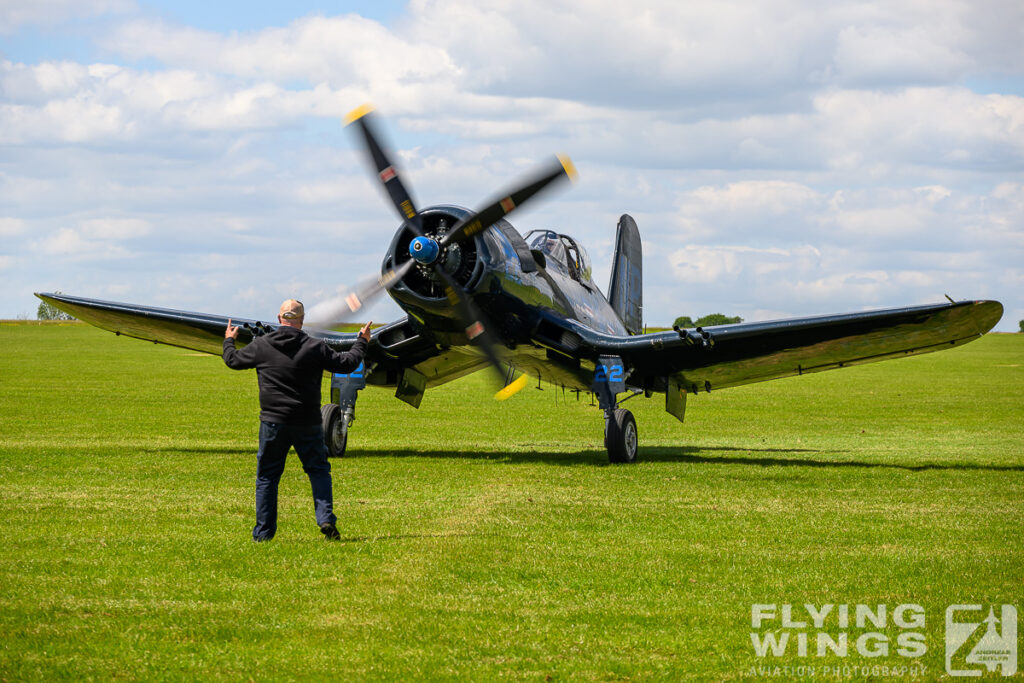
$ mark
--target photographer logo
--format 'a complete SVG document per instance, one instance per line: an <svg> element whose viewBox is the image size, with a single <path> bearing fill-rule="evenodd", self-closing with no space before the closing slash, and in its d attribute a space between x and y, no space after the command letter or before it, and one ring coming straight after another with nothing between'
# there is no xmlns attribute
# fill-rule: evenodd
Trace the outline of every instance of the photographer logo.
<svg viewBox="0 0 1024 683"><path fill-rule="evenodd" d="M945 614L945 666L947 674L957 677L978 677L998 670L1004 676L1011 676L1017 672L1017 612L1013 605L1002 605L998 613L993 605L989 607L987 617L982 605L978 604L949 605Z"/></svg>

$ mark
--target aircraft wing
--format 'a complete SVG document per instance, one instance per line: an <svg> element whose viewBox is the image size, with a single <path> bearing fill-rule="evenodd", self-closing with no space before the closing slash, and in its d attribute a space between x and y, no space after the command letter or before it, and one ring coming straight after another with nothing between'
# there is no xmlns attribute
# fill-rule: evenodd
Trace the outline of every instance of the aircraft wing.
<svg viewBox="0 0 1024 683"><path fill-rule="evenodd" d="M116 334L221 356L225 329L229 318L225 316L98 300L44 292L35 296L78 319ZM238 341L240 346L251 342L255 335L274 329L278 325L240 317L231 317L232 324L240 327ZM347 350L354 344L357 334L309 330L310 336L322 338L335 350ZM367 352L369 359L374 344L372 340ZM374 337L378 336L381 330L374 330Z"/></svg>
<svg viewBox="0 0 1024 683"><path fill-rule="evenodd" d="M221 356L223 347L224 332L229 318L224 316L84 298L44 292L37 297L85 322L117 334ZM405 316L372 331L365 358L369 371L366 377L367 384L392 387L399 385L404 373L412 369L423 378L426 386L435 386L475 371L486 365L487 361L477 354L463 354L439 349L432 339L421 334ZM273 330L278 325L231 315L232 324L239 326L238 345L242 346L251 342L254 336ZM350 350L357 337L357 333L344 333L303 328L311 337L324 339L328 346L339 351Z"/></svg>
<svg viewBox="0 0 1024 683"><path fill-rule="evenodd" d="M632 336L603 335L571 320L559 320L560 335L550 334L546 345L568 355L596 360L601 356L615 356L621 358L628 373L627 384L664 392L671 379L689 394L891 358L936 351L970 342L992 329L1002 316L1003 308L998 301L963 301L959 302L762 322L706 327L707 339L693 330L663 332Z"/></svg>

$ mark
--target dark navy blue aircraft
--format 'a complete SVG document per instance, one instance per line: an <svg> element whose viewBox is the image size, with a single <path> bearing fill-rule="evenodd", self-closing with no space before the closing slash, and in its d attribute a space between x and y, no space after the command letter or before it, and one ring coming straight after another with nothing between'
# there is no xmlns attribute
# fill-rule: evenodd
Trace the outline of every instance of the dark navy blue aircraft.
<svg viewBox="0 0 1024 683"><path fill-rule="evenodd" d="M331 402L322 408L325 436L331 456L343 455L358 393L366 385L394 388L398 398L418 408L426 389L492 366L504 387L495 396L504 400L525 384L527 376L575 391L594 393L604 414L606 447L611 462L635 462L638 449L637 426L631 413L620 405L630 397L664 394L666 410L682 422L688 396L760 381L951 348L978 338L997 324L1004 308L997 301L966 301L834 315L645 333L642 318L642 254L638 227L628 214L620 217L607 298L592 280L588 252L569 235L543 230L521 235L504 217L554 183L575 175L569 159L558 158L514 190L474 212L451 204L417 209L383 145L368 106L353 111L348 120L360 131L374 169L402 221L382 264L383 273L335 300L322 303L307 312L306 330L340 351L352 347L356 334L329 331L355 316L374 295L387 290L408 315L373 331L363 368L352 374L332 377ZM38 297L82 320L117 334L219 355L228 317L41 293ZM235 317L243 344L275 328L272 324Z"/></svg>

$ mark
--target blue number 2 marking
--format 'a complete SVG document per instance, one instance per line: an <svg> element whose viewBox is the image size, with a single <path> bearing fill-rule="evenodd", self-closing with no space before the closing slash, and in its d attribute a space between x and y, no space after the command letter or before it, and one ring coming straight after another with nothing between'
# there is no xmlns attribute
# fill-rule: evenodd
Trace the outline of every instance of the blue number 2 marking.
<svg viewBox="0 0 1024 683"><path fill-rule="evenodd" d="M602 382L600 381L618 382L622 381L623 371L623 367L617 363L609 368L604 365L597 365L595 371L595 381Z"/></svg>

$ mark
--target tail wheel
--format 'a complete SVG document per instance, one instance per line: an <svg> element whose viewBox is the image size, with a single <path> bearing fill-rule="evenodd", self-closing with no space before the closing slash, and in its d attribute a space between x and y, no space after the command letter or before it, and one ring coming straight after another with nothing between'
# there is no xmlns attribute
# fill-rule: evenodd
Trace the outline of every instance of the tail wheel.
<svg viewBox="0 0 1024 683"><path fill-rule="evenodd" d="M339 405L332 403L322 406L322 424L325 443L329 457L342 457L346 451L348 426Z"/></svg>
<svg viewBox="0 0 1024 683"><path fill-rule="evenodd" d="M619 408L614 410L610 418L606 422L605 443L608 453L610 463L635 463L638 449L638 434L635 419L629 410Z"/></svg>

